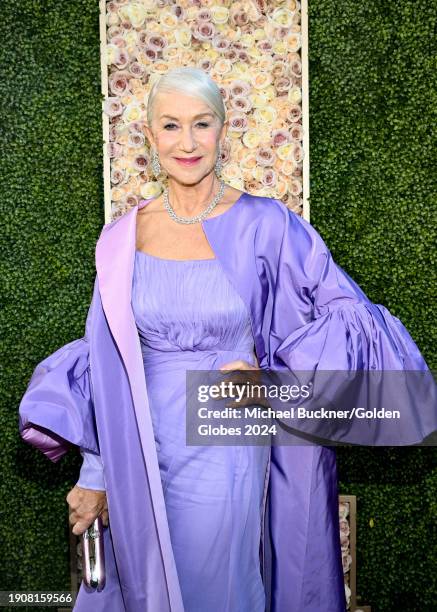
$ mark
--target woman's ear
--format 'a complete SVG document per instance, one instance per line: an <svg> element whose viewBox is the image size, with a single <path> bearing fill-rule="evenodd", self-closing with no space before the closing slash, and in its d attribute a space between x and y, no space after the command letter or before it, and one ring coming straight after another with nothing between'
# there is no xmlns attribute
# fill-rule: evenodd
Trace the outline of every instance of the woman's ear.
<svg viewBox="0 0 437 612"><path fill-rule="evenodd" d="M228 120L226 119L220 131L220 133L219 140L221 145L223 146L226 139L228 128Z"/></svg>
<svg viewBox="0 0 437 612"><path fill-rule="evenodd" d="M144 130L146 137L149 142L149 143L153 148L155 145L155 140L152 131L148 125L146 123L144 126Z"/></svg>

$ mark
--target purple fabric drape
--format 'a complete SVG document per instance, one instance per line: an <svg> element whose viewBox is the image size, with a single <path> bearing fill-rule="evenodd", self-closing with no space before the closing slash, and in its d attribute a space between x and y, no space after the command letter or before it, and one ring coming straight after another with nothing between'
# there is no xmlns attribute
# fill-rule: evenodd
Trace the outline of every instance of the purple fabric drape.
<svg viewBox="0 0 437 612"><path fill-rule="evenodd" d="M152 429L140 345L130 302L135 244L136 214L148 201L144 201L103 229L96 248L97 277L84 338L65 345L38 365L20 404L20 433L25 440L39 448L55 462L73 445L100 453L104 469L111 526L105 532L107 584L103 592L90 592L82 586L74 609L78 611L183 612L182 600L172 551ZM316 230L278 201L244 194L226 213L202 221L204 232L225 273L249 309L258 362L263 369L362 368L425 369L427 364L402 323L381 306L372 304L361 290L334 261ZM265 511L263 529L263 575L267 596L268 612L342 612L345 607L338 520L338 498L335 450L322 446L272 446L270 476L265 493ZM424 436L437 429L436 407L424 409L413 402L411 409L419 433Z"/></svg>

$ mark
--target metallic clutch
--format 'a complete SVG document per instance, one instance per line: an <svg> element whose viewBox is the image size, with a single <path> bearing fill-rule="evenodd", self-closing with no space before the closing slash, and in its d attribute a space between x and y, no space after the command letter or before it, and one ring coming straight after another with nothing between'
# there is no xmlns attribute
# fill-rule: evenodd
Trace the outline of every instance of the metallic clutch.
<svg viewBox="0 0 437 612"><path fill-rule="evenodd" d="M82 545L83 553L82 557L83 569L83 579L86 585L91 588L96 588L98 592L104 588L105 584L104 542L103 541L103 526L101 517L97 517L93 523L82 535Z"/></svg>

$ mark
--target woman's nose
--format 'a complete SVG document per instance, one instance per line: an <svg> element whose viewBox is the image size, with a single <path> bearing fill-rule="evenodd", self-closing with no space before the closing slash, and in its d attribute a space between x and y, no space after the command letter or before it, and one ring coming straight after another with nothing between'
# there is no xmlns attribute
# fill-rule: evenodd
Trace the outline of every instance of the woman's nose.
<svg viewBox="0 0 437 612"><path fill-rule="evenodd" d="M184 150L188 152L192 151L196 148L196 144L193 136L192 129L189 127L182 129L181 138L181 145Z"/></svg>

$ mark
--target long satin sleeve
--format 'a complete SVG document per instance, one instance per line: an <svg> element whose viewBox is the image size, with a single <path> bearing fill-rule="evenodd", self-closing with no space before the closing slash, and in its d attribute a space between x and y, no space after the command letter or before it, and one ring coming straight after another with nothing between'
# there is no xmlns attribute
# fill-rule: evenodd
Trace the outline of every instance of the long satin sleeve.
<svg viewBox="0 0 437 612"><path fill-rule="evenodd" d="M342 436L346 431L344 440L358 443L361 438L364 444L410 444L420 442L437 428L436 386L425 360L403 323L381 304L372 303L355 281L336 263L320 235L309 223L290 211L282 240L276 290L272 337L277 340L274 350L273 365L286 366L290 371L325 372L356 371L372 371L384 374L379 379L375 376L368 384L373 386L378 379L377 391L380 397L395 403L392 390L395 385L402 391L402 423L374 423L363 437L364 429L359 421L341 425ZM287 317L291 308L299 323L291 332L287 327Z"/></svg>
<svg viewBox="0 0 437 612"><path fill-rule="evenodd" d="M84 488L96 490L106 490L102 460L99 454L92 453L81 447L80 451L83 458L83 462L81 467L79 479L76 484L81 487Z"/></svg>

